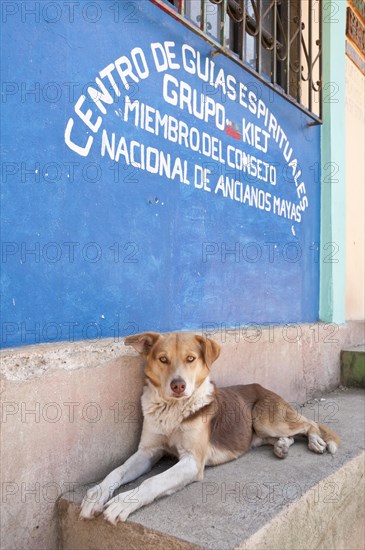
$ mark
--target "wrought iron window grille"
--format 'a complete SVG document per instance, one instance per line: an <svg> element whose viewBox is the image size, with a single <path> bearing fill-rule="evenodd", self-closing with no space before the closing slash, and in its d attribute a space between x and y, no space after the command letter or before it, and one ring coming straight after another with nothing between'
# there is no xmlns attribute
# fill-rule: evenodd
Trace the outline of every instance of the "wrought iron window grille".
<svg viewBox="0 0 365 550"><path fill-rule="evenodd" d="M242 65L265 84L273 88L311 117L314 125L322 122L322 0L151 0L160 6L202 37L216 48L212 55L223 54L229 56L236 62Z"/></svg>

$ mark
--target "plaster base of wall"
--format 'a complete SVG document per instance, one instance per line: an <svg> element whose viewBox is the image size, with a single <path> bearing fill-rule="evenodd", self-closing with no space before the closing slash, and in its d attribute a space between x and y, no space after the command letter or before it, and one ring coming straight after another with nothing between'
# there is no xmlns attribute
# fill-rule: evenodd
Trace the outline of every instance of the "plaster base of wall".
<svg viewBox="0 0 365 550"><path fill-rule="evenodd" d="M1 351L2 375L1 385L2 413L1 450L2 456L1 484L2 490L2 545L5 550L56 548L55 501L74 484L83 484L101 478L127 458L137 447L141 426L139 399L143 385L143 366L141 360L134 351L124 346L123 341L101 340L102 341L46 344ZM364 323L352 322L341 326L320 324L270 327L258 332L251 330L232 331L218 330L212 337L223 346L221 356L212 368L212 378L220 385L257 382L279 393L290 402L300 404L340 384L340 352L342 348L364 342Z"/></svg>

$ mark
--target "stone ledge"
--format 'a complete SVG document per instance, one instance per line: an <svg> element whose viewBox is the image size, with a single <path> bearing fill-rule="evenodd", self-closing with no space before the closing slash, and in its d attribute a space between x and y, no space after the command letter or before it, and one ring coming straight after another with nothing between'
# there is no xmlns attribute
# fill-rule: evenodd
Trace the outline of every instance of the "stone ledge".
<svg viewBox="0 0 365 550"><path fill-rule="evenodd" d="M258 327L259 334L254 330L247 330L243 327L234 329L224 328L219 325L211 328L212 336L222 347L222 354L213 368L215 381L220 385L227 385L241 382L236 376L244 366L246 378L245 383L259 382L282 394L287 399L298 399L304 380L308 396L336 387L339 383L339 355L341 350L363 342L365 335L365 321L352 321L342 325L329 324L320 322L309 324L274 325L269 327ZM137 354L131 347L125 347L123 338L107 338L103 339L47 343L0 350L1 375L4 380L22 382L39 378L52 371L67 371L99 367L113 360L126 361L130 358L136 358ZM278 372L274 380L268 369L273 357L280 362L281 368L287 370L281 378ZM329 363L336 371L336 381L332 372L327 373L321 369L324 363ZM319 363L321 368L319 373L315 372L314 365ZM292 361L296 361L297 369L293 374ZM279 375L280 380L276 387L276 379ZM318 374L324 379L317 380ZM288 387L283 387L288 380Z"/></svg>
<svg viewBox="0 0 365 550"><path fill-rule="evenodd" d="M86 522L78 519L79 505L83 494L76 492L61 499L59 503L59 548L63 550L97 550L168 549L273 550L280 548L297 550L324 549L363 549L363 533L364 455L364 394L359 390L342 390L326 395L322 401L308 403L301 411L310 418L326 421L342 437L342 445L336 455L315 455L308 450L305 441L298 441L290 450L288 458L283 462L275 458L270 447L263 447L252 451L240 459L218 467L207 468L204 481L193 484L136 512L126 523L114 527L106 523L102 517ZM122 488L127 490L141 482Z"/></svg>
<svg viewBox="0 0 365 550"><path fill-rule="evenodd" d="M1 369L1 375L5 380L14 381L26 381L40 377L52 370L75 370L87 367L91 368L99 367L104 363L115 359L133 357L138 355L133 349L124 345L124 340L116 341L112 338L93 341L84 341L41 344L16 348L8 348L0 351Z"/></svg>

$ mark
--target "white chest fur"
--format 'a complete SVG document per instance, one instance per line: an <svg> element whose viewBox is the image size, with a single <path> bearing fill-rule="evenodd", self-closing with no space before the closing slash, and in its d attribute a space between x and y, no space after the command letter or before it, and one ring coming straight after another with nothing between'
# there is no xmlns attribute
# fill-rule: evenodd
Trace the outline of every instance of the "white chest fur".
<svg viewBox="0 0 365 550"><path fill-rule="evenodd" d="M167 437L171 436L175 430L179 429L183 420L187 418L212 401L214 387L208 377L195 392L188 398L182 398L178 399L161 397L157 390L149 381L145 387L141 400L143 414L146 423L153 432Z"/></svg>

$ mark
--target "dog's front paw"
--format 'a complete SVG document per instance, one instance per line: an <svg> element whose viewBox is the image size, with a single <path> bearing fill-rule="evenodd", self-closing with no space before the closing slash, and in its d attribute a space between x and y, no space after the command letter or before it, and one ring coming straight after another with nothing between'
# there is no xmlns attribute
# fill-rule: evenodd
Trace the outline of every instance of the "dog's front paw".
<svg viewBox="0 0 365 550"><path fill-rule="evenodd" d="M136 492L132 490L120 494L108 501L104 507L104 512L103 514L105 519L112 524L115 525L120 521L122 522L126 521L129 515L140 507L140 503L135 497Z"/></svg>
<svg viewBox="0 0 365 550"><path fill-rule="evenodd" d="M95 515L99 514L103 511L105 502L109 499L109 493L103 493L101 485L96 485L96 486L88 490L86 495L83 500L81 505L80 518L85 519L92 519Z"/></svg>

